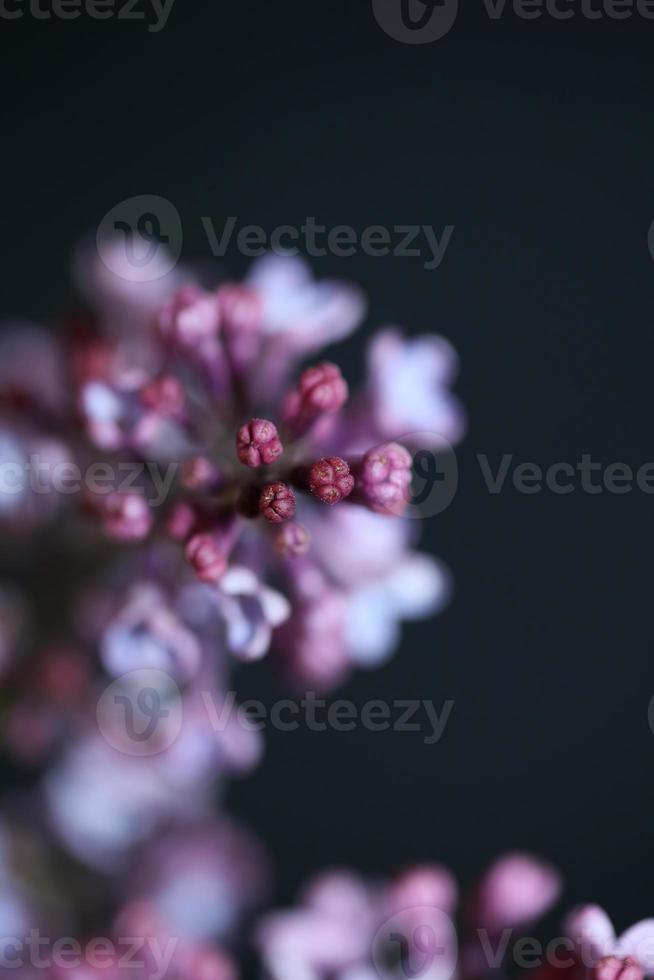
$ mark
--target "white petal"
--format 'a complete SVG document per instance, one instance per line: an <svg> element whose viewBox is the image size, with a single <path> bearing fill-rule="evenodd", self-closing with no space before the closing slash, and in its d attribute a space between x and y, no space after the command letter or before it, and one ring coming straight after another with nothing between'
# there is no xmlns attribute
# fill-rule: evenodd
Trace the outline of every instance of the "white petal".
<svg viewBox="0 0 654 980"><path fill-rule="evenodd" d="M623 933L617 942L617 946L621 954L633 956L641 965L647 975L654 975L654 919L649 918L636 923Z"/></svg>

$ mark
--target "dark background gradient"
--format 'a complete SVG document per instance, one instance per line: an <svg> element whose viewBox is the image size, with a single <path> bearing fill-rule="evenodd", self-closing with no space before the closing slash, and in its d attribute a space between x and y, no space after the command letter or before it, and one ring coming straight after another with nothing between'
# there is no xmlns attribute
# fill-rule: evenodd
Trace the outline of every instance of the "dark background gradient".
<svg viewBox="0 0 654 980"><path fill-rule="evenodd" d="M458 391L470 414L469 433L459 452L460 487L453 505L425 526L425 545L449 564L456 584L455 601L440 619L406 628L398 656L380 671L358 675L342 693L362 704L367 698L452 698L456 703L443 741L430 748L418 734L267 734L268 754L257 775L229 789L228 802L270 845L279 869L278 899L287 902L302 879L315 868L337 861L380 873L417 858L443 859L465 878L503 849L521 847L540 852L561 866L567 878L566 904L588 898L604 903L621 927L652 911L654 739L646 715L652 693L652 537L654 498L637 490L625 495L487 493L475 455L486 452L495 467L505 452L522 461L576 463L584 451L603 463L654 461L651 388L654 315L654 266L646 240L654 214L654 20L520 20L511 11L491 22L478 0L466 0L453 31L433 45L409 46L391 40L376 24L368 0L332 0L328 3L178 0L165 30L152 35L141 22L0 20L0 103L2 143L2 314L47 318L75 303L68 267L72 247L117 202L140 193L170 198L183 217L186 257L209 257L200 218L209 214L219 227L230 214L269 229L313 216L326 225L454 224L455 231L443 264L429 273L416 258L331 257L313 261L316 273L357 280L372 301L363 337L336 354L352 379L360 372L363 341L377 324L400 323L411 332L440 331L453 341L463 361ZM281 687L266 664L239 674L239 694L270 697ZM248 262L233 249L226 266L240 276Z"/></svg>

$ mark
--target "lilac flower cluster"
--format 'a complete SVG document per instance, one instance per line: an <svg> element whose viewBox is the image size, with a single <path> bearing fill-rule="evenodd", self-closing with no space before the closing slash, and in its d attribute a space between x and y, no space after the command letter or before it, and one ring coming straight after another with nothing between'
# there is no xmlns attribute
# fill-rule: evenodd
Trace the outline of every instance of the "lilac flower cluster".
<svg viewBox="0 0 654 980"><path fill-rule="evenodd" d="M369 344L365 384L354 395L337 364L318 354L324 346L347 338L364 319L365 302L357 287L313 280L302 261L271 256L257 263L245 282L207 286L193 271L179 268L142 282L128 262L119 276L120 247L107 263L96 253L80 252L75 271L90 312L64 321L56 334L32 325L10 324L0 337L0 516L8 559L20 570L48 570L24 595L13 581L0 586L0 675L3 681L3 745L15 764L33 771L33 789L6 798L0 828L0 970L22 980L118 980L235 980L246 922L269 895L269 861L260 844L215 804L226 778L248 774L262 756L261 736L231 713L210 733L206 706L226 700L235 666L271 655L293 685L326 691L343 682L354 668L377 666L393 653L402 622L434 613L448 597L448 576L436 560L413 549L415 522L403 520L411 479L411 448L462 436L463 414L450 389L457 361L447 341L431 336L407 339L396 329L381 330ZM426 906L432 931L455 912L457 887L447 870L428 866L411 869L389 885L365 882L347 871L325 875L310 884L297 909L265 916L254 930L255 942L271 980L366 980L402 977L384 938L384 926L400 913L410 956L424 922L410 910ZM460 967L448 935L441 937L446 958L425 976L448 980L482 975L477 929L521 928L537 918L558 897L559 879L551 867L514 855L490 869L471 901ZM643 980L639 942L618 945L605 927L596 980ZM36 965L31 944L35 931L49 938ZM586 909L574 921L579 932L602 914ZM128 971L118 952L131 944L134 955ZM55 938L76 937L65 958Z"/></svg>

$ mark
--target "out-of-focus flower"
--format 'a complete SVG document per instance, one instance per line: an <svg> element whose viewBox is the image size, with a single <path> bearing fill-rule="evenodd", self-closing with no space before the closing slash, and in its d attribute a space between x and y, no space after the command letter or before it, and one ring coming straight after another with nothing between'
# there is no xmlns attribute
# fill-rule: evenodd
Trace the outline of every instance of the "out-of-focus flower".
<svg viewBox="0 0 654 980"><path fill-rule="evenodd" d="M142 854L132 877L129 891L131 895L130 906L135 909L147 905L151 918L161 930L184 941L195 941L229 937L237 926L239 914L259 903L267 891L267 860L259 845L246 831L226 821L181 825L177 831L160 837Z"/></svg>
<svg viewBox="0 0 654 980"><path fill-rule="evenodd" d="M167 603L161 590L154 585L144 583L134 587L125 606L104 632L101 647L101 655L105 666L109 673L118 676L129 671L150 668L162 670L179 680L188 680L196 674L200 666L201 650L199 639L180 619Z"/></svg>
<svg viewBox="0 0 654 980"><path fill-rule="evenodd" d="M588 966L590 962L604 961L601 970L596 974L597 980L616 980L617 976L622 974L625 958L629 958L648 976L654 975L654 918L645 919L631 926L618 936L607 913L599 906L588 904L572 910L565 922L565 932L575 943L583 963ZM636 980L628 970L624 980Z"/></svg>
<svg viewBox="0 0 654 980"><path fill-rule="evenodd" d="M228 648L242 660L257 660L266 653L269 647L273 630L281 626L288 619L292 607L283 595L263 585L252 571L244 567L233 566L222 578L220 584L220 608L226 624Z"/></svg>
<svg viewBox="0 0 654 980"><path fill-rule="evenodd" d="M536 860L529 855L521 854L511 854L503 857L490 867L481 881L473 901L473 917L478 927L496 933L506 928L511 929L525 926L539 919L558 899L561 889L561 877L551 865Z"/></svg>
<svg viewBox="0 0 654 980"><path fill-rule="evenodd" d="M480 962L471 963L467 953L462 963L458 962L458 944L453 918L457 907L458 888L452 875L442 866L425 864L406 869L391 882L368 882L347 871L330 872L317 876L303 892L295 908L264 916L254 935L264 968L274 980L329 980L333 977L344 980L375 975L398 977L410 975L419 963L420 975L432 980L442 980L486 974L500 963L487 960L497 952L484 946ZM499 861L483 880L492 892L503 875L498 904L495 897L490 898L509 933L504 954L508 953L512 928L545 914L559 895L550 888L536 901L525 879L536 874L556 875L553 869L527 856L510 856ZM526 901L521 909L516 901L519 892ZM511 900L506 905L504 893L512 891ZM474 927L476 921L468 919L467 927Z"/></svg>
<svg viewBox="0 0 654 980"><path fill-rule="evenodd" d="M369 353L369 365L370 375L369 390L373 420L381 438L400 438L411 433L420 433L423 440L428 432L454 443L461 438L465 425L462 409L449 389L457 369L457 357L451 345L443 338L427 335L405 340L399 331L388 329L379 333L371 345Z"/></svg>
<svg viewBox="0 0 654 980"><path fill-rule="evenodd" d="M366 304L362 292L354 286L328 281L315 283L308 267L302 259L269 255L253 265L247 284L261 300L264 335L280 343L287 351L300 356L305 356L335 341L344 339L359 326L366 312Z"/></svg>

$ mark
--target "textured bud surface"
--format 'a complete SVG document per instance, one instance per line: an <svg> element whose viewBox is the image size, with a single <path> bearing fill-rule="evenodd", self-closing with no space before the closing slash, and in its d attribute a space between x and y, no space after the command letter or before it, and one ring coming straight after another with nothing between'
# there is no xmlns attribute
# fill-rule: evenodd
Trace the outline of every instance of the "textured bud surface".
<svg viewBox="0 0 654 980"><path fill-rule="evenodd" d="M346 498L353 491L355 482L348 464L339 457L325 457L312 465L309 476L309 484L311 492L323 502L332 505L337 503Z"/></svg>
<svg viewBox="0 0 654 980"><path fill-rule="evenodd" d="M264 517L273 523L281 523L292 518L295 514L295 497L292 489L287 484L279 482L268 484L262 489L259 501L259 508Z"/></svg>
<svg viewBox="0 0 654 980"><path fill-rule="evenodd" d="M253 468L274 463L283 454L283 447L278 435L277 427L271 422L264 419L253 419L240 427L237 437L237 454L239 459L244 465Z"/></svg>

